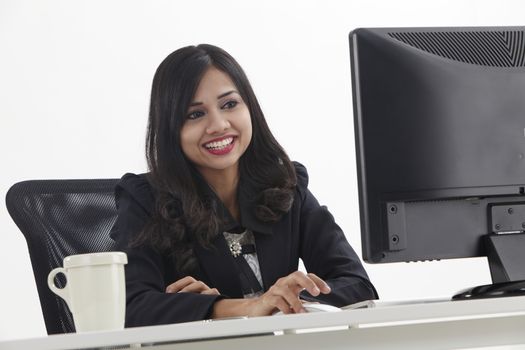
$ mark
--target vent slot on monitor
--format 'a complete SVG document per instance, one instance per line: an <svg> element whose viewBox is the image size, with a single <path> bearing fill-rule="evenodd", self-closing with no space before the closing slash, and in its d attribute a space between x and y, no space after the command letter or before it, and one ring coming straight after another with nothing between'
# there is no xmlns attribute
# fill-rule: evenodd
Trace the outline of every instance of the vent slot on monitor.
<svg viewBox="0 0 525 350"><path fill-rule="evenodd" d="M525 31L445 31L423 32L392 32L387 34L391 37L416 48L439 56L453 60L471 64L494 67L525 67Z"/></svg>

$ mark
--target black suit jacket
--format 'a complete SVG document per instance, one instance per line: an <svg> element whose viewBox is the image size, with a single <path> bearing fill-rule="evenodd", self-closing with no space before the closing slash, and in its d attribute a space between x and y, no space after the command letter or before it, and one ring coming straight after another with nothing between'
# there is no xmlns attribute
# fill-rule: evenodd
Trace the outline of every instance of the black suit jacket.
<svg viewBox="0 0 525 350"><path fill-rule="evenodd" d="M128 254L128 263L125 268L127 294L126 327L184 322L209 318L215 301L222 297L242 298L241 285L234 261L223 235L219 234L213 242L214 249L205 249L197 245L194 249L200 268L193 277L219 290L221 296L186 293L168 294L164 292L168 285L183 277L175 270L173 260L157 253L151 248L146 246L130 248L129 242L144 226L151 216L155 200L155 194L145 175L125 174L117 185L116 194L118 218L112 231L112 237L117 241L119 248ZM301 298L341 306L364 300L377 298L377 294L356 254L347 241L343 233L325 206L321 206L307 187L308 177L306 170L300 163L294 163L298 179L292 209L277 223L265 223L255 217L253 200L256 194L248 181L240 180L238 197L241 216L241 225L254 233L258 258L265 290L272 286L277 280L297 270L299 258L303 260L306 269L324 279L332 289L331 294L314 297L303 291ZM214 198L226 220L225 232L229 226L238 225L202 178L198 181L206 194Z"/></svg>

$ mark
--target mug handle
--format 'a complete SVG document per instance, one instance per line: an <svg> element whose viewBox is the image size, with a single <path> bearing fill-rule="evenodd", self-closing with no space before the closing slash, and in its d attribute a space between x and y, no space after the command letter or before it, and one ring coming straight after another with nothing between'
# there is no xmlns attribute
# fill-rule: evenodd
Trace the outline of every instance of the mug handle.
<svg viewBox="0 0 525 350"><path fill-rule="evenodd" d="M70 310L71 310L71 308L68 296L69 295L68 290L67 276L66 269L62 268L63 267L59 267L54 269L48 274L48 280L47 278L48 285L52 292L54 293L63 299L64 299ZM59 288L55 286L54 280L55 276L59 273L63 273L66 277L66 284L63 288Z"/></svg>

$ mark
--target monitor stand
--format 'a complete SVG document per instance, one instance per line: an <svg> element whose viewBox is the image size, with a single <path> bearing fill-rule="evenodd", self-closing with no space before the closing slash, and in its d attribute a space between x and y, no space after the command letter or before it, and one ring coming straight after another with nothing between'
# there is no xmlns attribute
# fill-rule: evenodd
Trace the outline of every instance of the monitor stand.
<svg viewBox="0 0 525 350"><path fill-rule="evenodd" d="M478 286L464 290L458 293L452 297L452 300L484 299L485 298L507 297L514 296L525 296L525 280L521 280L521 281L503 282L484 285Z"/></svg>
<svg viewBox="0 0 525 350"><path fill-rule="evenodd" d="M497 234L493 233L485 236L485 246L489 264L493 284L478 286L464 290L453 296L452 300L478 299L485 298L516 296L525 296L525 232L518 232L516 233L501 233Z"/></svg>

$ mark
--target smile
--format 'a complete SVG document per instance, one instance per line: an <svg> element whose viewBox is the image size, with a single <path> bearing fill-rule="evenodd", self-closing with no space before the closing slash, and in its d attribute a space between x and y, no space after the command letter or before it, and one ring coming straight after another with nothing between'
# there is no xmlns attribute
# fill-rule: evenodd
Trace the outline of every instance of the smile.
<svg viewBox="0 0 525 350"><path fill-rule="evenodd" d="M228 137L222 140L208 143L207 142L204 146L205 148L210 149L222 149L226 147L232 143L233 141L233 137Z"/></svg>
<svg viewBox="0 0 525 350"><path fill-rule="evenodd" d="M235 137L230 136L223 139L216 141L209 142L205 144L204 143L204 148L209 152L215 155L223 155L228 153L233 149Z"/></svg>

